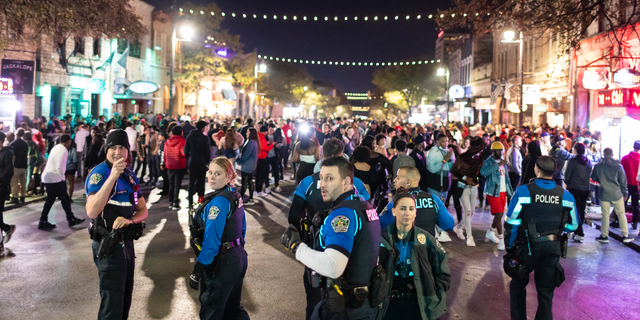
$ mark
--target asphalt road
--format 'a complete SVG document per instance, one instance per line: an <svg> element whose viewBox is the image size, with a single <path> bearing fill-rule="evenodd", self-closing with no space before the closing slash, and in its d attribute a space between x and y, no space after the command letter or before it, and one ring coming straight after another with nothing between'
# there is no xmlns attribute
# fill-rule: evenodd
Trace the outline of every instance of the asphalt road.
<svg viewBox="0 0 640 320"><path fill-rule="evenodd" d="M0 261L0 319L96 319L99 303L98 276L92 257L86 222L73 230L68 227L60 203L54 205L49 220L59 225L51 232L39 231L37 225L43 202L5 212L5 222L19 226L13 238L6 246L9 255ZM155 190L149 194L147 189L145 196L149 206L146 234L136 243L136 263L134 298L129 319L197 319L199 310L198 293L188 288L187 282L195 261L193 252L188 243L188 218L186 209L170 211L167 198L159 199ZM286 216L294 188L291 179L280 184L285 192L257 199L256 205L246 207L247 228L246 247L249 257L249 265L244 284L242 303L253 319L304 319L305 296L302 281L303 268L278 241L287 224ZM616 241L603 245L592 240L598 235L598 230L587 228L586 242L579 244L570 243L568 259L560 260L566 271L566 281L555 293L553 313L556 319L635 319L640 313L640 305L635 301L640 294L639 254ZM452 233L453 242L443 244L448 253L451 270L451 288L448 294L449 311L440 319L509 319L508 277L502 272L502 255L493 244L484 242L484 234L490 223L489 213L480 211L474 215L476 248L469 248ZM533 319L537 302L532 283L528 291L528 316ZM84 202L78 191L72 208L77 216L85 217ZM181 190L181 198L186 197L186 190Z"/></svg>

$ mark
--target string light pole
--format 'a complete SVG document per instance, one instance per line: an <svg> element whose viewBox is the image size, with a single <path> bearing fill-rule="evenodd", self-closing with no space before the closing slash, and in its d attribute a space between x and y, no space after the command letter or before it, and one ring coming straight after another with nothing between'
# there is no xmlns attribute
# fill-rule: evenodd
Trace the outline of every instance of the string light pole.
<svg viewBox="0 0 640 320"><path fill-rule="evenodd" d="M519 33L519 39L514 40L515 36L515 32L511 30L507 30L503 32L504 39L500 42L505 43L519 43L519 80L520 84L519 105L518 122L518 126L522 126L524 124L523 121L524 104L523 103L523 60L523 34L521 30Z"/></svg>
<svg viewBox="0 0 640 320"><path fill-rule="evenodd" d="M169 115L173 114L174 100L174 75L175 69L176 47L179 41L183 41L190 42L193 34L193 30L190 26L186 25L181 28L181 33L182 39L177 38L177 25L179 17L174 11L173 17L172 34L171 62L170 74L169 99Z"/></svg>
<svg viewBox="0 0 640 320"><path fill-rule="evenodd" d="M253 112L249 112L249 117L253 113L254 113L253 117L257 120L257 101L258 93L257 89L258 79L258 73L266 73L267 71L266 65L262 62L261 64L261 60L260 57L257 52L257 48L255 48L254 51L255 56L256 56L255 60L254 71L254 81L253 104Z"/></svg>

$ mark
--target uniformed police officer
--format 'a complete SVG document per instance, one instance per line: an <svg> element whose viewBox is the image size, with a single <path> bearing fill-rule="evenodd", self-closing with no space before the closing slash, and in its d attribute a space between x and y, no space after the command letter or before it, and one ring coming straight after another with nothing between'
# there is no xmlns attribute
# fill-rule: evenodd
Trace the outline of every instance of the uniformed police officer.
<svg viewBox="0 0 640 320"><path fill-rule="evenodd" d="M127 319L131 304L134 280L135 258L133 239L139 237L141 231L135 236L131 231L147 218L148 212L145 201L139 190L139 180L131 170L125 168L130 164L131 160L127 133L123 130L114 130L109 133L104 147L106 151L106 160L94 167L85 182L85 191L88 196L86 206L87 215L92 219L92 246L94 261L99 271L101 300L98 319ZM105 243L111 233L118 242L110 255L101 252L101 244Z"/></svg>
<svg viewBox="0 0 640 320"><path fill-rule="evenodd" d="M529 274L535 270L535 283L539 302L535 319L552 319L552 301L555 288L559 286L564 279L564 271L559 263L559 258L566 255L566 235L561 232L571 232L577 229L578 222L574 197L568 192L556 185L553 176L557 164L550 156L542 156L537 159L534 169L537 179L533 182L517 188L509 206L504 225L508 252L505 256L505 272L512 277L510 287L511 319L518 320L527 320L526 309L526 289L529 279Z"/></svg>
<svg viewBox="0 0 640 320"><path fill-rule="evenodd" d="M417 214L415 221L415 225L420 228L429 232L432 236L437 237L436 229L436 225L440 226L443 230L451 230L454 225L454 220L442 202L440 198L432 196L431 194L420 189L419 185L421 177L417 168L413 167L403 167L398 170L394 183L394 189L405 188L415 197ZM390 201L380 215L381 228L383 229L390 225L396 220L392 213L393 205L393 201Z"/></svg>
<svg viewBox="0 0 640 320"><path fill-rule="evenodd" d="M232 187L236 178L236 173L230 161L224 157L218 157L210 163L207 177L210 188L216 191L205 196L204 202L196 211L194 224L199 225L202 232L198 237L203 237L198 257L189 284L192 289L197 290L200 286L200 294L199 299L201 303L200 319L249 319L249 315L240 304L243 282L247 268L247 254L244 248L244 240L246 232L246 219L241 195Z"/></svg>
<svg viewBox="0 0 640 320"><path fill-rule="evenodd" d="M317 213L313 220L315 241L313 249L301 241L298 231L292 223L281 238L281 242L296 255L296 259L322 276L319 282L323 289L323 299L315 308L312 319L374 319L377 311L375 306L371 306L368 300L370 280L377 263L380 243L380 225L376 210L357 196L353 187L354 172L353 165L342 157L333 157L323 161L320 173L320 189L324 201L333 203L330 213Z"/></svg>
<svg viewBox="0 0 640 320"><path fill-rule="evenodd" d="M310 232L307 228L311 225L301 225L301 219L308 218L309 223L316 213L329 210L332 206L332 202L324 202L320 188L320 171L312 175L305 178L299 183L294 193L294 198L289 213L289 223L294 225L302 234ZM305 273L303 276L303 282L307 296L306 319L310 319L315 307L321 300L321 291L319 287L312 287L310 280L310 272L312 272L309 268L305 268ZM326 139L322 147L323 158L328 159L332 157L343 157L344 143L340 140L336 138ZM360 179L354 178L353 184L358 194L363 200L368 201L370 196ZM308 246L313 247L313 237L302 236L302 239Z"/></svg>

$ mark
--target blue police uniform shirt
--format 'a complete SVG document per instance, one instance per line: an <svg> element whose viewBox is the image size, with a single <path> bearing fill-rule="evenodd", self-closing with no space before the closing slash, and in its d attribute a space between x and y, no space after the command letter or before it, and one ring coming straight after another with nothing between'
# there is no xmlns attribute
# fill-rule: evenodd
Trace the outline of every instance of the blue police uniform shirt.
<svg viewBox="0 0 640 320"><path fill-rule="evenodd" d="M294 193L294 194L302 198L302 199L307 200L306 197L307 192L313 183L313 176L308 176L301 180ZM359 178L355 177L354 180L354 187L357 191L357 194L366 201L370 200L370 196L366 189L363 183ZM319 189L319 185L315 188Z"/></svg>
<svg viewBox="0 0 640 320"><path fill-rule="evenodd" d="M227 218L231 215L231 204L225 197L220 195L212 199L205 207L201 214L201 218L206 222L205 233L201 250L201 252L197 259L198 262L204 265L210 265L219 252L219 249L221 245L221 240L224 230ZM243 223L243 239L246 233L246 216ZM231 191L236 191L232 188L227 186L226 190Z"/></svg>
<svg viewBox="0 0 640 320"><path fill-rule="evenodd" d="M349 257L353 248L354 239L361 226L361 222L355 210L347 207L342 207L334 210L326 217L320 229L320 245L322 249L334 249ZM344 199L344 201L351 200L362 199L362 198L354 194Z"/></svg>
<svg viewBox="0 0 640 320"><path fill-rule="evenodd" d="M443 202L439 198L434 196L432 198L437 209L438 216L437 217L437 223L442 229L447 230L451 230L455 224L453 219ZM390 198L389 202L381 214L379 219L381 226L381 230L392 224L395 220L392 211L393 206L393 202ZM416 210L420 206L416 203Z"/></svg>
<svg viewBox="0 0 640 320"><path fill-rule="evenodd" d="M398 250L398 259L396 264L398 265L402 263L407 263L409 270L408 276L413 276L410 260L414 244L413 243L412 239L402 239L404 240L397 239L395 243L396 247ZM400 276L396 268L395 276ZM407 236L407 237L413 234L411 231Z"/></svg>
<svg viewBox="0 0 640 320"><path fill-rule="evenodd" d="M102 187L107 178L110 176L111 170L105 160L103 162L94 167L90 172L88 177L85 182L85 193L89 196L97 193ZM130 201L130 194L133 193L133 187L131 181L127 181L128 175L124 173L119 176L116 185L116 194L111 196L109 199L108 204L112 204L120 206L134 206ZM129 171L131 179L133 179L133 185L139 185L139 180L132 171ZM138 198L140 199L142 195L141 191L138 189Z"/></svg>
<svg viewBox="0 0 640 320"><path fill-rule="evenodd" d="M508 241L509 247L513 246L514 242L517 237L518 228L521 224L521 220L519 216L522 209L522 204L531 204L531 198L529 190L525 184L517 188L512 198L507 212L505 218L505 222L511 225L510 230L511 232ZM575 200L572 194L564 189L562 199L562 206L570 209L571 224L567 223L565 225L564 232L570 232L575 231L578 227L577 211L575 205ZM535 182L538 187L549 190L554 188L556 185L555 181L540 179L536 179Z"/></svg>

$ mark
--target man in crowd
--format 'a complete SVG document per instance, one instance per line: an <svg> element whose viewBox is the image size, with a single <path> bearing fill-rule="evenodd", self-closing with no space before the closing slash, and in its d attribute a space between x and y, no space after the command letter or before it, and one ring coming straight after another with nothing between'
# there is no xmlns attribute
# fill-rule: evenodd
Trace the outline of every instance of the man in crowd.
<svg viewBox="0 0 640 320"><path fill-rule="evenodd" d="M443 134L439 134L436 139L436 146L430 149L427 155L427 165L426 176L422 176L426 183L427 187L426 191L442 200L446 199L447 193L449 189L450 175L450 170L455 160L455 157L452 150L447 147L449 142L447 136Z"/></svg>
<svg viewBox="0 0 640 320"><path fill-rule="evenodd" d="M149 171L149 178L146 185L154 185L157 181L159 174L159 148L157 128L154 124L153 126L148 126L145 130L146 139L145 140L145 147L147 150L146 154Z"/></svg>
<svg viewBox="0 0 640 320"><path fill-rule="evenodd" d="M556 182L558 186L563 187L564 177L564 168L566 161L574 157L574 156L565 149L566 145L565 139L562 135L558 135L554 137L554 144L549 155L549 156L553 157L556 162L557 167L553 177Z"/></svg>
<svg viewBox="0 0 640 320"><path fill-rule="evenodd" d="M398 139L395 145L397 153L397 155L392 164L393 166L393 170L394 180L397 175L398 169L405 167L414 167L416 166L415 162L413 158L406 154L406 150L407 144L405 140L401 138L402 139Z"/></svg>
<svg viewBox="0 0 640 320"><path fill-rule="evenodd" d="M194 193L198 192L198 203L202 202L204 198L206 173L208 165L211 160L211 156L209 138L204 133L207 128L207 123L204 121L198 121L196 124L196 130L193 130L186 139L186 142L184 148L184 154L187 158L188 162L189 182L188 196L189 208L193 208L193 197Z"/></svg>
<svg viewBox="0 0 640 320"><path fill-rule="evenodd" d="M637 177L640 164L640 140L636 140L633 147L635 149L627 155L621 158L621 163L626 175L627 182L628 198L631 199L631 203L633 212L632 225L632 230L637 230L638 219L640 214L639 202L640 195L638 191L638 182Z"/></svg>
<svg viewBox="0 0 640 320"><path fill-rule="evenodd" d="M424 149L426 148L426 144L423 135L418 135L414 140L415 146L413 150L410 154L410 157L414 160L415 166L418 170L422 178L427 176L426 170L427 172L427 159L424 153ZM428 187L426 179L422 179L420 182L420 189L427 190Z"/></svg>
<svg viewBox="0 0 640 320"><path fill-rule="evenodd" d="M520 150L522 145L522 138L517 135L513 137L513 141L512 145L508 150L506 155L506 159L508 167L509 172L509 179L513 188L517 188L522 172L522 166L523 156Z"/></svg>
<svg viewBox="0 0 640 320"><path fill-rule="evenodd" d="M11 182L11 186L12 198L10 202L11 204L24 203L27 190L26 181L26 177L28 161L28 145L22 138L25 132L21 127L16 132L16 138L10 145L13 150L15 158L13 166L14 168L14 173Z"/></svg>
<svg viewBox="0 0 640 320"><path fill-rule="evenodd" d="M128 139L132 158L131 159L131 168L129 169L133 170L136 163L137 153L136 138L137 140L137 131L132 127L132 123L127 121L124 125L124 130L127 134Z"/></svg>
<svg viewBox="0 0 640 320"><path fill-rule="evenodd" d="M78 131L76 132L74 140L76 145L77 158L79 162L80 167L78 168L81 176L83 180L86 178L84 165L85 157L85 148L88 148L87 141L87 137L90 137L90 133L86 124L81 123L78 128Z"/></svg>
<svg viewBox="0 0 640 320"><path fill-rule="evenodd" d="M5 203L5 199L9 196L10 182L14 172L13 163L13 152L11 148L3 146L6 137L5 133L0 131L0 231L0 258L4 257L5 253L4 250L4 243L8 242L15 231L16 227L15 225L9 225L4 222L3 214Z"/></svg>

